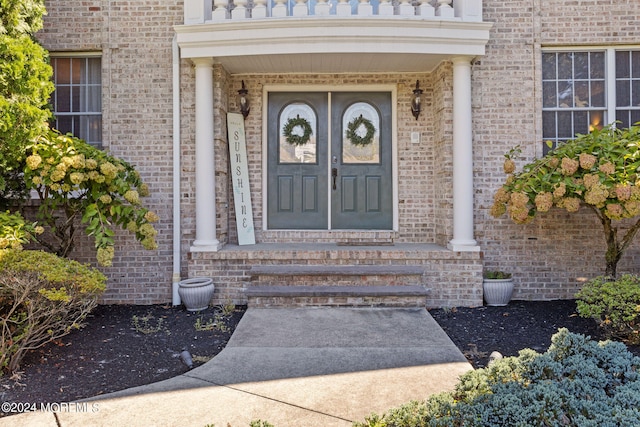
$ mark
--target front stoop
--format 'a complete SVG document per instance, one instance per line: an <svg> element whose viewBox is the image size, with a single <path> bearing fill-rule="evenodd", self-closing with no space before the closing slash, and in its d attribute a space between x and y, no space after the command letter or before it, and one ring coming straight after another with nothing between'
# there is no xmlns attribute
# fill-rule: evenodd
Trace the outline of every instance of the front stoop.
<svg viewBox="0 0 640 427"><path fill-rule="evenodd" d="M245 291L249 307L337 306L360 307L426 307L428 291L423 285L424 268L419 266L398 265L299 265L254 265L249 270L252 282Z"/></svg>
<svg viewBox="0 0 640 427"><path fill-rule="evenodd" d="M369 306L379 305L400 306L425 305L423 296L408 295L400 290L405 286L417 286L420 293L427 287L426 307L452 307L477 306L482 304L482 257L480 252L456 252L434 244L406 243L383 244L378 246L348 245L318 241L313 243L288 242L278 243L261 243L241 246L229 244L217 252L190 252L188 258L188 277L212 277L216 290L211 304L223 304L229 301L239 305L272 304L297 306L302 305L352 305ZM278 288L262 289L262 295L249 297L255 287L268 287L286 286L292 288L283 296ZM397 295L378 295L384 288L375 287L385 287L396 288ZM311 294L304 286L311 286L320 288L335 287L318 291L323 295ZM298 287L304 287L299 291L294 291Z"/></svg>

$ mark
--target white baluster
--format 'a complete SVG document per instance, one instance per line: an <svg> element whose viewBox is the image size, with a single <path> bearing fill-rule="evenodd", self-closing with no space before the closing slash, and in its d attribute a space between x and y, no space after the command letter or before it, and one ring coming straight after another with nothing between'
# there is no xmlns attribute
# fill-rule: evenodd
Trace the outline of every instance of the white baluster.
<svg viewBox="0 0 640 427"><path fill-rule="evenodd" d="M326 16L330 15L330 9L331 7L327 0L318 0L318 1L315 6L313 14L317 16Z"/></svg>
<svg viewBox="0 0 640 427"><path fill-rule="evenodd" d="M423 17L434 17L435 15L435 8L430 4L430 0L419 0L418 3L419 3L418 8L418 15L422 16Z"/></svg>
<svg viewBox="0 0 640 427"><path fill-rule="evenodd" d="M308 15L307 0L296 0L296 3L293 8L293 16L306 16Z"/></svg>
<svg viewBox="0 0 640 427"><path fill-rule="evenodd" d="M399 14L402 16L411 16L415 15L415 9L408 0L402 0L401 4L399 6Z"/></svg>
<svg viewBox="0 0 640 427"><path fill-rule="evenodd" d="M336 7L336 15L339 16L350 16L351 14L351 4L346 0L340 0Z"/></svg>
<svg viewBox="0 0 640 427"><path fill-rule="evenodd" d="M184 22L186 25L195 24L199 24L203 23L212 19L212 0L185 0L184 5Z"/></svg>
<svg viewBox="0 0 640 427"><path fill-rule="evenodd" d="M267 16L267 10L266 6L267 0L254 0L254 6L251 12L251 13L252 18L266 18Z"/></svg>
<svg viewBox="0 0 640 427"><path fill-rule="evenodd" d="M276 0L276 4L272 9L272 17L286 17L287 15L287 8L285 4L287 0Z"/></svg>
<svg viewBox="0 0 640 427"><path fill-rule="evenodd" d="M232 10L231 15L232 19L245 19L249 17L248 13L248 9L246 8L247 0L234 0L234 3L236 7Z"/></svg>
<svg viewBox="0 0 640 427"><path fill-rule="evenodd" d="M451 6L452 0L437 0L439 4L436 13L436 15L444 18L452 18L456 15L454 15L454 10Z"/></svg>
<svg viewBox="0 0 640 427"><path fill-rule="evenodd" d="M372 16L373 14L373 6L371 5L369 0L359 0L357 11L358 16Z"/></svg>
<svg viewBox="0 0 640 427"><path fill-rule="evenodd" d="M212 17L213 21L221 21L229 19L228 0L214 0L214 5L215 9Z"/></svg>
<svg viewBox="0 0 640 427"><path fill-rule="evenodd" d="M381 0L379 6L379 10L378 14L381 16L393 16L394 14L394 9L392 4L390 0Z"/></svg>

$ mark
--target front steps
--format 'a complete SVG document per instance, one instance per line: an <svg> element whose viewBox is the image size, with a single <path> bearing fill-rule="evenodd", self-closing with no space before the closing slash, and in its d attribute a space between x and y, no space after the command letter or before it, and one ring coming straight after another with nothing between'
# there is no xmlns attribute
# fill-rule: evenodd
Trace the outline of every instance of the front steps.
<svg viewBox="0 0 640 427"><path fill-rule="evenodd" d="M435 244L394 243L347 245L340 242L328 243L320 240L313 243L288 242L276 243L263 243L241 246L228 244L218 251L207 252L191 251L188 257L188 277L212 277L216 288L211 304L223 304L230 301L238 305L337 305L382 306L419 305L429 307L466 307L482 305L482 256L480 252L456 252ZM291 289L280 289L282 285ZM316 287L320 289L310 289L305 287ZM393 290L397 295L389 294Z"/></svg>
<svg viewBox="0 0 640 427"><path fill-rule="evenodd" d="M423 285L424 268L419 266L403 265L359 265L255 265L250 268L252 283L245 291L249 307L338 306L361 307L426 307L428 291Z"/></svg>

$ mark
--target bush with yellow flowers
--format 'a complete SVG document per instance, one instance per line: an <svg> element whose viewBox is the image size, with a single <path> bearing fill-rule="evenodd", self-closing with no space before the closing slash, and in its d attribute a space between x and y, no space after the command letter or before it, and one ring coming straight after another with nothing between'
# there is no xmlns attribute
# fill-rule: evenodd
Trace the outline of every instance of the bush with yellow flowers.
<svg viewBox="0 0 640 427"><path fill-rule="evenodd" d="M40 251L5 249L0 251L0 372L5 371L13 372L18 369L22 359L27 352L59 338L80 327L87 315L97 304L98 296L105 291L106 278L100 271L72 260L61 258L53 254Z"/></svg>
<svg viewBox="0 0 640 427"><path fill-rule="evenodd" d="M85 225L85 233L94 238L99 265L110 266L114 257L114 226L118 226L134 234L143 247L150 250L158 249L155 237L157 233L152 224L160 218L142 205L141 199L150 193L134 167L125 161L112 156L75 137L51 131L29 148L24 175L28 187L36 191L39 197L38 219L51 233L35 238L40 244L60 256L67 256L74 246L77 218Z"/></svg>
<svg viewBox="0 0 640 427"><path fill-rule="evenodd" d="M640 229L640 219L630 225L621 236L612 222L640 217L640 123L626 129L619 129L611 125L576 138L563 144L543 157L525 165L520 172L516 172L514 159L522 153L518 146L505 154L504 170L507 175L506 182L494 193L494 203L490 212L495 218L507 213L514 222L523 224L531 221L537 213L548 212L553 206L575 213L583 206L592 210L603 224L607 245L605 275L615 277L617 264L624 252L629 246Z"/></svg>

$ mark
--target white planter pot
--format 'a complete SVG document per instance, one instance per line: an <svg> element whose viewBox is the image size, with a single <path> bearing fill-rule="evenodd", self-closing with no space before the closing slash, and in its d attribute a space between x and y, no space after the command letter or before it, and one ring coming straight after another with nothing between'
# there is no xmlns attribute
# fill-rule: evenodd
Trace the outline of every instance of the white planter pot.
<svg viewBox="0 0 640 427"><path fill-rule="evenodd" d="M208 308L210 302L213 296L214 290L214 286L211 278L201 277L183 280L179 282L178 295L179 293L182 303L184 304L188 311L200 311Z"/></svg>
<svg viewBox="0 0 640 427"><path fill-rule="evenodd" d="M484 299L487 306L504 306L508 304L512 296L514 284L512 278L507 279L483 279L483 285Z"/></svg>

